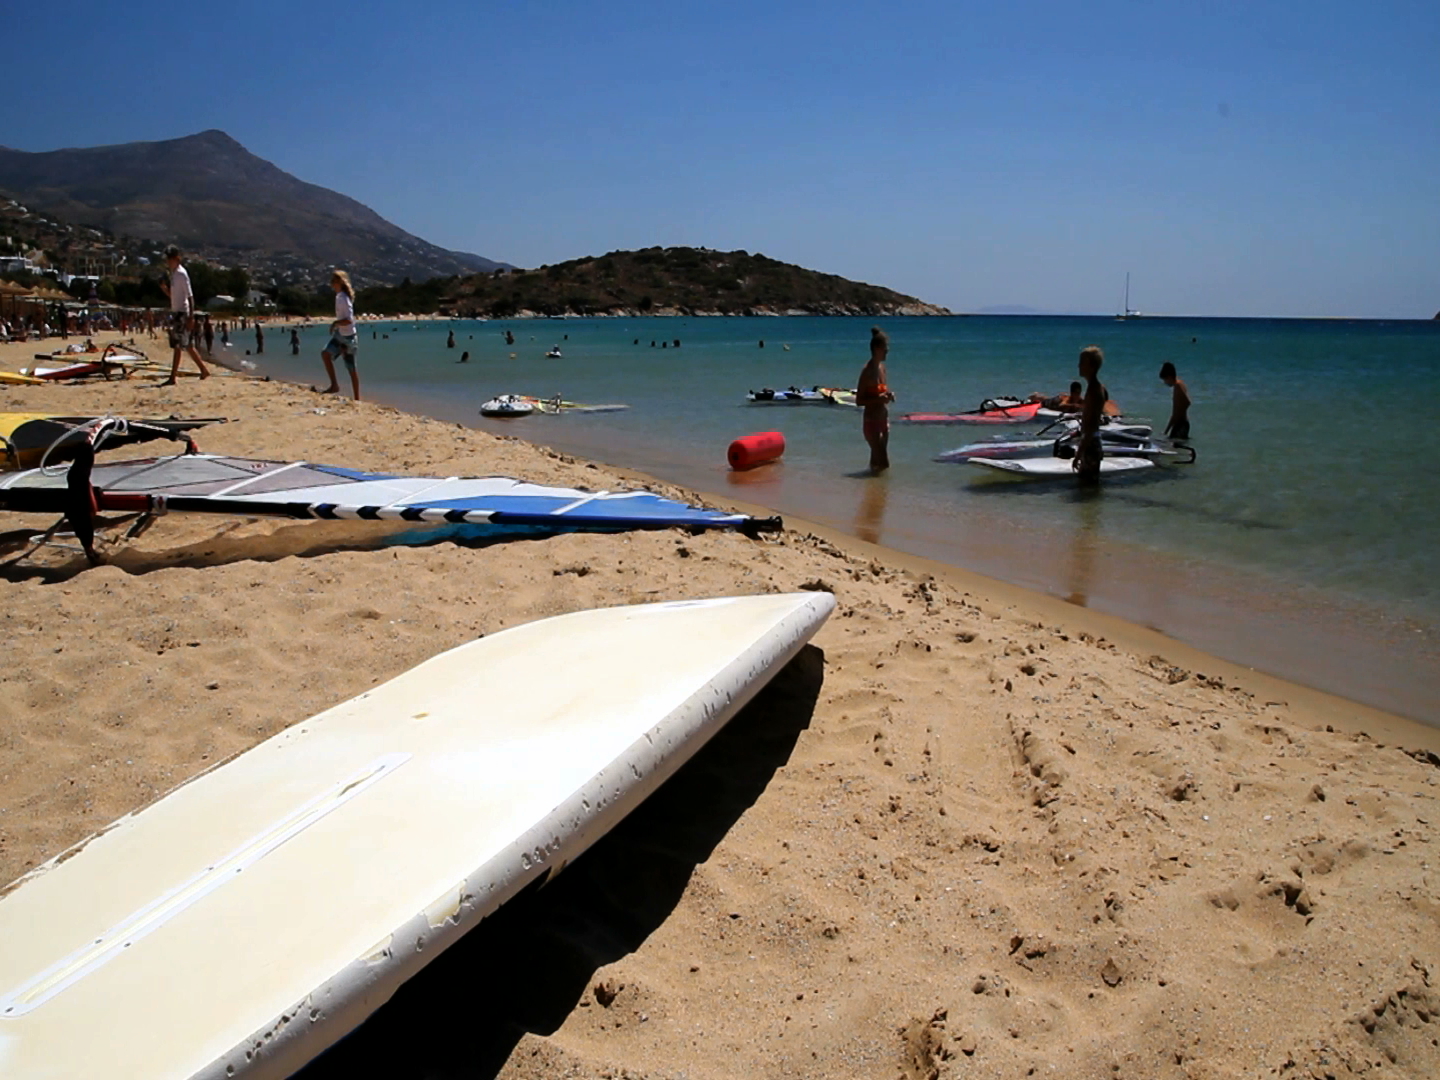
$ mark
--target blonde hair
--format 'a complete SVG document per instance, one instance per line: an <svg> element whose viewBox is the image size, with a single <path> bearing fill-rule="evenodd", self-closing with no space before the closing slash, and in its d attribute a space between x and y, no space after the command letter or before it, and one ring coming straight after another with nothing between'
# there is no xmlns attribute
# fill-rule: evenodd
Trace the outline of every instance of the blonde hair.
<svg viewBox="0 0 1440 1080"><path fill-rule="evenodd" d="M332 270L332 280L336 280L340 281L343 290L353 302L355 296L354 289L349 276L346 271L339 269Z"/></svg>

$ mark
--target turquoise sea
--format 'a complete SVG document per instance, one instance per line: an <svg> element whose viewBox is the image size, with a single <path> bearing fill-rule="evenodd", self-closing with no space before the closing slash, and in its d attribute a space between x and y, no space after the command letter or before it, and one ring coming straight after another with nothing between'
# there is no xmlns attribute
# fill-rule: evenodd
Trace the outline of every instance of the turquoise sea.
<svg viewBox="0 0 1440 1080"><path fill-rule="evenodd" d="M1431 723L1440 723L1440 507L1429 411L1440 398L1440 323L1359 321L995 316L939 318L623 318L366 324L360 338L360 366L366 397L422 413L516 436L839 527L862 538L978 571L1132 619L1232 660ZM1079 348L1095 342L1106 351L1103 379L1128 416L1149 418L1161 429L1169 414L1169 391L1156 377L1162 361L1173 361L1190 388L1196 463L1115 480L1090 496L1070 484L978 483L979 467L933 463L933 455L990 433L983 429L892 425L890 473L869 478L858 409L746 405L745 391L763 386L852 386L868 354L869 326L878 321L892 337L888 377L898 399L891 413L970 410L987 396L1061 391L1074 376ZM630 405L625 412L490 421L478 416L480 402L504 391ZM272 331L261 371L287 380L324 384L318 353L328 335L320 328L303 331L299 357ZM738 434L780 429L788 442L783 463L736 475L725 466L725 448ZM558 343L562 359L543 355Z"/></svg>

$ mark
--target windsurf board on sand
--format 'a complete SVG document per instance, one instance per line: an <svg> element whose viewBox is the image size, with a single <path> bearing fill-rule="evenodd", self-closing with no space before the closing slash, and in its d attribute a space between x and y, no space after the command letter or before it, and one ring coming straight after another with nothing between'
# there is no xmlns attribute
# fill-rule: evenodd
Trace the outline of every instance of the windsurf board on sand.
<svg viewBox="0 0 1440 1080"><path fill-rule="evenodd" d="M360 696L300 723L181 787L30 873L0 903L0 1076L13 1080L83 1077L285 1077L354 1028L433 958L529 883L561 869L622 819L722 727L806 644L835 606L827 592L673 602L583 611L517 626L445 652Z"/></svg>
<svg viewBox="0 0 1440 1080"><path fill-rule="evenodd" d="M126 376L131 370L150 369L159 370L159 365L149 359L132 354L108 353L103 356L97 355L89 358L76 360L58 367L38 365L32 368L21 368L22 372L47 381L54 381L98 375L108 376L111 371L117 371Z"/></svg>

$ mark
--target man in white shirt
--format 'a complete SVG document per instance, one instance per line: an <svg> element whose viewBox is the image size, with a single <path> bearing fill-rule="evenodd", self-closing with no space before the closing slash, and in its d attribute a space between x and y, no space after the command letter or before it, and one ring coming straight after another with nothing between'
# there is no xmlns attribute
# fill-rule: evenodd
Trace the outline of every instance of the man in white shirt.
<svg viewBox="0 0 1440 1080"><path fill-rule="evenodd" d="M203 361L195 344L193 320L194 302L188 272L181 263L181 253L177 246L171 245L166 250L166 259L170 272L169 279L161 281L161 288L170 298L169 342L173 350L171 376L162 386L176 385L182 352L187 350L199 369L201 378L208 378L210 373Z"/></svg>

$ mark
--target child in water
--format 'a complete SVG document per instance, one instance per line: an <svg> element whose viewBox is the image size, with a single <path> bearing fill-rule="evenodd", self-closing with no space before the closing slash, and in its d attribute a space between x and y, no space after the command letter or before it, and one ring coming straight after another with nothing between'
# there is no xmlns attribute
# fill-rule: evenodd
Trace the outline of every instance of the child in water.
<svg viewBox="0 0 1440 1080"><path fill-rule="evenodd" d="M1190 430L1188 415L1190 400L1186 384L1178 378L1176 368L1172 362L1165 362L1159 372L1159 379L1172 389L1172 415L1163 434L1175 440L1185 440L1189 438Z"/></svg>

